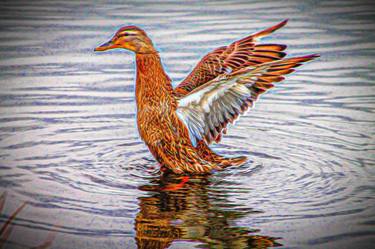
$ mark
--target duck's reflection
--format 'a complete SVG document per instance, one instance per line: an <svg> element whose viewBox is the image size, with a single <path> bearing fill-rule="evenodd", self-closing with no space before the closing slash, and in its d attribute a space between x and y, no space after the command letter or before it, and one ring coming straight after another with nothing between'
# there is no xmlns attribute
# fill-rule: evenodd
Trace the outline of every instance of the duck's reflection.
<svg viewBox="0 0 375 249"><path fill-rule="evenodd" d="M198 243L200 248L267 248L281 245L275 241L275 238L255 234L260 231L258 231L243 227L235 226L235 220L246 215L250 215L254 211L231 205L228 198L231 194L226 191L224 184L213 186L208 177L200 176L190 177L190 178L172 175L168 175L155 179L151 180L150 184L141 187L140 189L148 192L149 196L140 198L140 211L137 215L135 223L137 247L147 249L168 248L174 240L190 241Z"/></svg>

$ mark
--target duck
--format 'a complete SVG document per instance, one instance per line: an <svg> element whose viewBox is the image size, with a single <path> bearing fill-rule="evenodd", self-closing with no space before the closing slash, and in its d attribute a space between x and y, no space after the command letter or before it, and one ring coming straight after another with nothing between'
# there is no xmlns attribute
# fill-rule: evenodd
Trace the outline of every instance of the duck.
<svg viewBox="0 0 375 249"><path fill-rule="evenodd" d="M219 143L227 131L228 124L233 124L242 115L252 108L261 95L283 80L285 75L292 73L298 66L320 56L315 54L286 58L286 45L270 43L261 43L260 39L285 26L288 20L284 20L278 24L235 41L228 45L219 47L205 55L193 69L188 76L175 87L164 69L159 53L144 30L136 26L125 26L119 29L109 41L95 48L94 51L101 52L116 49L128 50L135 54L136 70L135 95L137 112L137 125L139 134L152 155L160 165L160 171L183 175L203 175L222 170L230 166L240 166L248 160L246 156L228 157L216 153L209 147L214 143Z"/></svg>

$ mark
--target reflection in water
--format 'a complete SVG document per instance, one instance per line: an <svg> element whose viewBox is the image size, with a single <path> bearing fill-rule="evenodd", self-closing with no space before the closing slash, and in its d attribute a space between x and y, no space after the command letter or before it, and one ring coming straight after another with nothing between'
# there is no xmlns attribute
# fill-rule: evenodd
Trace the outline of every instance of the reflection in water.
<svg viewBox="0 0 375 249"><path fill-rule="evenodd" d="M140 189L152 195L145 197L140 197L140 210L136 217L135 225L136 235L136 240L138 248L167 248L176 240L187 240L201 243L200 248L267 248L281 245L274 238L255 234L258 230L252 230L246 227L235 226L236 219L243 217L252 213L257 213L256 211L230 205L228 201L229 194L224 191L219 191L220 185L214 185L207 176L196 176L192 177L182 185L183 177L174 175L170 175L152 179L151 184L140 187Z"/></svg>

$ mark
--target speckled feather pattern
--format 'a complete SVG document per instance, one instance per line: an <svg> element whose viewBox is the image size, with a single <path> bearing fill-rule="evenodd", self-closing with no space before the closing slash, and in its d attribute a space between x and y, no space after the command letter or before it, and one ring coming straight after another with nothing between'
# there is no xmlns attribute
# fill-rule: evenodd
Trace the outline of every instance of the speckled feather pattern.
<svg viewBox="0 0 375 249"><path fill-rule="evenodd" d="M140 135L157 161L164 167L178 174L187 173L205 174L214 169L220 170L224 166L228 166L232 160L234 164L238 159L226 159L211 152L209 148L203 143L196 147L192 146L187 129L180 119L176 116L177 101L173 95L173 91L169 77L165 73L161 65L159 55L155 53L151 54L136 54L137 71L136 90L137 114L137 124Z"/></svg>

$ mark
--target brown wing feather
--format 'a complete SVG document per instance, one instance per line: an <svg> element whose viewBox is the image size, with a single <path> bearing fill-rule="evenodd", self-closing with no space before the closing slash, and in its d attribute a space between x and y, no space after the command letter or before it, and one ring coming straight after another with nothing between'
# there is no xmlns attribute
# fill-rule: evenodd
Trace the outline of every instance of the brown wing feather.
<svg viewBox="0 0 375 249"><path fill-rule="evenodd" d="M251 85L250 89L257 94L252 97L254 97L253 101L258 100L259 95L263 93L275 85L271 83L278 82L285 80L283 76L291 73L295 71L293 68L300 66L304 62L306 62L315 58L319 57L319 55L310 55L299 57L284 59L280 61L272 63L268 65L264 65L267 69L265 73L258 77L254 84Z"/></svg>
<svg viewBox="0 0 375 249"><path fill-rule="evenodd" d="M285 19L284 21L272 27L234 42L228 46L219 47L212 52L203 57L203 58L186 78L175 88L174 92L176 97L183 97L194 89L204 84L222 74L235 71L245 67L258 65L264 63L282 59L286 55L283 51L286 47L285 45L273 44L255 44L256 40L267 35L284 26L288 22Z"/></svg>

